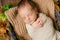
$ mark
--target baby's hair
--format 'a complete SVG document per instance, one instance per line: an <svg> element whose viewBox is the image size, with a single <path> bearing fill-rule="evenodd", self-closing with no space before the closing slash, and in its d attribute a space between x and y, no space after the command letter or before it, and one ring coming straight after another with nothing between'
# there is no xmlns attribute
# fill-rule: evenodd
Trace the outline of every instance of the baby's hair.
<svg viewBox="0 0 60 40"><path fill-rule="evenodd" d="M20 6L24 6L27 2L32 8L33 9L37 8L38 12L41 12L39 7L38 4L31 0L21 0L17 5L18 8L20 8Z"/></svg>

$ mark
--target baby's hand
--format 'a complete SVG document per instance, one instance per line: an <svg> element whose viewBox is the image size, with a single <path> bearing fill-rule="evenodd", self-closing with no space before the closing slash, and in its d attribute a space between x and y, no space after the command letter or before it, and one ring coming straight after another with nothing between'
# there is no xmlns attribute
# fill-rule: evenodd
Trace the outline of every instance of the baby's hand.
<svg viewBox="0 0 60 40"><path fill-rule="evenodd" d="M43 20L40 18L39 18L31 25L34 27L42 27L43 25Z"/></svg>

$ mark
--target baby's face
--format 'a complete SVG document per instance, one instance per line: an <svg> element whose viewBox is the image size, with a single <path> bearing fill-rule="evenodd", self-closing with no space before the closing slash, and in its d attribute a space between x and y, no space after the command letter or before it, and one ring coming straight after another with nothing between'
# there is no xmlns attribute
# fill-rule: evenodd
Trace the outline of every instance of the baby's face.
<svg viewBox="0 0 60 40"><path fill-rule="evenodd" d="M30 24L34 23L34 22L37 18L37 13L34 9L33 11L31 7L26 5L25 7L20 7L22 8L18 9L18 12L23 19L25 23Z"/></svg>

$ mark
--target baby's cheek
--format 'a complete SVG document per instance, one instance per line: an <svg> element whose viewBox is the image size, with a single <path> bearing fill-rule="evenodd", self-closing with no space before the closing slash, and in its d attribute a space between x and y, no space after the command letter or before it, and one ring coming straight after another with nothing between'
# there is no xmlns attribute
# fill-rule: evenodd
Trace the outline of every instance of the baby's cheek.
<svg viewBox="0 0 60 40"><path fill-rule="evenodd" d="M26 20L23 21L28 24L28 21Z"/></svg>
<svg viewBox="0 0 60 40"><path fill-rule="evenodd" d="M27 23L25 19L24 21L26 23Z"/></svg>

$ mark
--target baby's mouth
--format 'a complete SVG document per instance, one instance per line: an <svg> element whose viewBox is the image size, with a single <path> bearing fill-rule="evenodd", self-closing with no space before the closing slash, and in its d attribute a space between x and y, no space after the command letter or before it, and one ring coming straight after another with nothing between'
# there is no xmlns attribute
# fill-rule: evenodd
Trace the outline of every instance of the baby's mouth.
<svg viewBox="0 0 60 40"><path fill-rule="evenodd" d="M30 21L30 25L31 25L38 19L33 20L35 21Z"/></svg>
<svg viewBox="0 0 60 40"><path fill-rule="evenodd" d="M34 21L30 21L30 24L34 23L32 22Z"/></svg>

